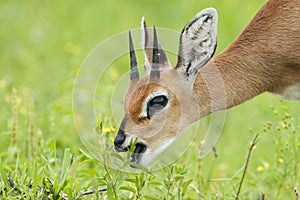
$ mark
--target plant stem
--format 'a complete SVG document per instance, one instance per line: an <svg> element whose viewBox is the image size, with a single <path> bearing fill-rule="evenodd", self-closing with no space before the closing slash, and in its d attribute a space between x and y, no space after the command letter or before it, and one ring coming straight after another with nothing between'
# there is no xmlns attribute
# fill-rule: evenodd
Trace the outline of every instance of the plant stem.
<svg viewBox="0 0 300 200"><path fill-rule="evenodd" d="M250 147L249 150L247 158L243 172L242 178L239 184L239 186L236 196L235 200L238 200L239 198L239 196L241 189L246 173L247 169L250 159L252 151L254 147L257 144L258 140L258 135L259 137L258 133L254 138Z"/></svg>

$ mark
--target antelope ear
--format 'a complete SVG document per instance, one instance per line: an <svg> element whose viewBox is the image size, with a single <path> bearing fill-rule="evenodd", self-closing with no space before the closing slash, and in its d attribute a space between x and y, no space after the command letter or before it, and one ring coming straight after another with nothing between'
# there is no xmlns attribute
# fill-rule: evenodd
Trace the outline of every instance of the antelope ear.
<svg viewBox="0 0 300 200"><path fill-rule="evenodd" d="M212 57L215 51L217 43L217 26L218 16L216 10L213 8L207 8L198 13L184 28L181 34L180 39L179 49L178 56L178 60L175 69L180 72L184 74L189 82L193 83L196 74L199 68L206 64Z"/></svg>
<svg viewBox="0 0 300 200"><path fill-rule="evenodd" d="M142 43L144 50L145 57L145 61L144 66L147 74L150 74L151 70L153 53L153 43L154 45L153 37L153 33L149 30L143 17L141 22L142 38ZM171 68L171 66L167 56L162 46L158 40L158 51L159 57L160 71L163 70Z"/></svg>

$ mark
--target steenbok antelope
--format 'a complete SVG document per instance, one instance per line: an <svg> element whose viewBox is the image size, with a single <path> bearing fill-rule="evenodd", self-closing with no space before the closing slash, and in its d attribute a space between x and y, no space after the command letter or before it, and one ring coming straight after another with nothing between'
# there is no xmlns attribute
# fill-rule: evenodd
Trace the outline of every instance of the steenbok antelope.
<svg viewBox="0 0 300 200"><path fill-rule="evenodd" d="M177 64L172 68L166 54L157 39L156 31L151 32L142 19L142 25L144 44L146 77L139 78L133 44L130 34L130 63L131 67L129 88L124 98L124 104L125 114L114 142L116 151L127 151L131 140L136 139L137 143L131 160L142 165L146 165L171 144L188 125L213 112L229 108L244 102L266 91L278 94L289 99L300 100L300 0L268 0L237 39L223 52L215 58L211 59L215 51L217 42L217 24L218 18L216 10L212 8L205 9L200 12L186 25L181 33Z"/></svg>

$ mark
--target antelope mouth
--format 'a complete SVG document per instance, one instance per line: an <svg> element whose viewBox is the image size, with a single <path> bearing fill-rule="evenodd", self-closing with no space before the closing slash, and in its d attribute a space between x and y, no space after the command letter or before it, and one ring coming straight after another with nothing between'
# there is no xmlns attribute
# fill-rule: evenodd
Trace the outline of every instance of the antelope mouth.
<svg viewBox="0 0 300 200"><path fill-rule="evenodd" d="M115 151L118 152L127 152L129 149L129 147L123 147L115 145L114 148Z"/></svg>
<svg viewBox="0 0 300 200"><path fill-rule="evenodd" d="M131 155L131 162L138 164L139 164L139 163L141 160L143 153L147 150L147 146L144 144L139 142L135 145L135 149L134 151Z"/></svg>

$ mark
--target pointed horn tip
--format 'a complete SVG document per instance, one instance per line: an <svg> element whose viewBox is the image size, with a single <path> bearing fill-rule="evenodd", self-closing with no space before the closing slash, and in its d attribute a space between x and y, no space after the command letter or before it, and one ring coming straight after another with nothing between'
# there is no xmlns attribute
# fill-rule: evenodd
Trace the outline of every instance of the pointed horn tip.
<svg viewBox="0 0 300 200"><path fill-rule="evenodd" d="M146 17L142 16L141 22L142 26L145 22L145 18Z"/></svg>
<svg viewBox="0 0 300 200"><path fill-rule="evenodd" d="M129 45L130 57L131 61L137 62L135 61L136 59L134 49L134 47L132 37L130 29L129 32Z"/></svg>
<svg viewBox="0 0 300 200"><path fill-rule="evenodd" d="M128 31L129 39L131 39L131 31L130 30Z"/></svg>
<svg viewBox="0 0 300 200"><path fill-rule="evenodd" d="M146 26L145 17L143 15L141 22L141 26L145 28Z"/></svg>
<svg viewBox="0 0 300 200"><path fill-rule="evenodd" d="M133 42L131 34L131 32L129 29L129 42L130 50L129 48L130 52L130 70L131 68L130 73L131 71L130 75L130 79L131 81L134 80L138 80L139 78L139 74L137 68L136 56L135 54Z"/></svg>
<svg viewBox="0 0 300 200"><path fill-rule="evenodd" d="M132 37L130 29L128 33L129 37L129 40L130 52L133 48L133 44Z"/></svg>
<svg viewBox="0 0 300 200"><path fill-rule="evenodd" d="M154 37L157 37L157 34L155 25L154 24L153 29Z"/></svg>

